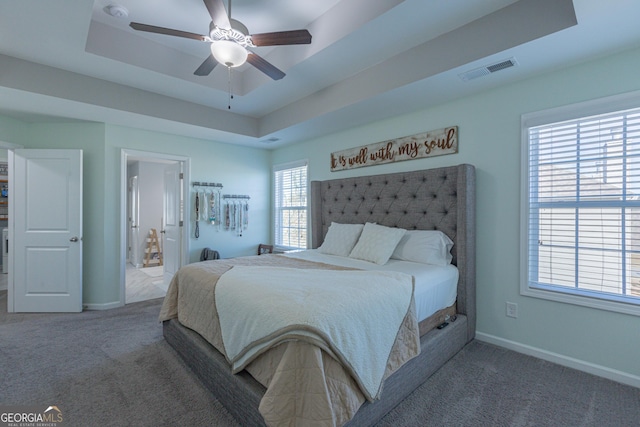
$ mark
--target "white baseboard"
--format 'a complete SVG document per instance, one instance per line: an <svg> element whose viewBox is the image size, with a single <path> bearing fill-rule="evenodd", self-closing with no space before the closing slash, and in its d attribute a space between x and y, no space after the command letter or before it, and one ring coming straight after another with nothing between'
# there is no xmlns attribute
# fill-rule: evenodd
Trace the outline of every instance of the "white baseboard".
<svg viewBox="0 0 640 427"><path fill-rule="evenodd" d="M612 380L617 382L635 387L640 388L640 376L638 376L606 367L541 349L480 332L476 332L476 339L501 347L561 365Z"/></svg>
<svg viewBox="0 0 640 427"><path fill-rule="evenodd" d="M125 305L118 301L114 302L101 304L83 304L83 310L106 310L121 307Z"/></svg>

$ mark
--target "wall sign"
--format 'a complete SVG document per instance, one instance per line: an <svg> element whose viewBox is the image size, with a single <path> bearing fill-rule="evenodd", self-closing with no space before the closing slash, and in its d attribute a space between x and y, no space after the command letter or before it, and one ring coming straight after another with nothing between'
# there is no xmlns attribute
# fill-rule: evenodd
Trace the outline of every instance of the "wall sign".
<svg viewBox="0 0 640 427"><path fill-rule="evenodd" d="M457 126L453 126L428 132L372 144L331 153L331 171L336 171L408 160L458 153L458 131Z"/></svg>

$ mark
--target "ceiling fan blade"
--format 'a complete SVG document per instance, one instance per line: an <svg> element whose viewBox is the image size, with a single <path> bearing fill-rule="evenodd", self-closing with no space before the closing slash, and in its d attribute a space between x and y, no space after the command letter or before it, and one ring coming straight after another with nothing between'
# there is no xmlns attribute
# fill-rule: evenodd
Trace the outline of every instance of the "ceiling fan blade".
<svg viewBox="0 0 640 427"><path fill-rule="evenodd" d="M255 46L291 45L298 44L310 44L312 37L308 30L304 29L300 30L296 30L276 32L256 34L252 34L251 38Z"/></svg>
<svg viewBox="0 0 640 427"><path fill-rule="evenodd" d="M230 29L231 27L230 21L226 10L224 5L223 0L203 0L206 7L211 17L213 23L218 27L226 29Z"/></svg>
<svg viewBox="0 0 640 427"><path fill-rule="evenodd" d="M194 75L201 76L208 76L217 64L217 62L210 54L199 67L195 70Z"/></svg>
<svg viewBox="0 0 640 427"><path fill-rule="evenodd" d="M144 24L136 22L131 22L129 26L135 30L167 35L193 39L201 41L206 41L206 37L202 35L194 33L171 29L167 28Z"/></svg>
<svg viewBox="0 0 640 427"><path fill-rule="evenodd" d="M247 61L256 68L270 77L274 80L278 80L282 79L285 75L285 73L274 66L263 58L252 52L250 52L248 56Z"/></svg>

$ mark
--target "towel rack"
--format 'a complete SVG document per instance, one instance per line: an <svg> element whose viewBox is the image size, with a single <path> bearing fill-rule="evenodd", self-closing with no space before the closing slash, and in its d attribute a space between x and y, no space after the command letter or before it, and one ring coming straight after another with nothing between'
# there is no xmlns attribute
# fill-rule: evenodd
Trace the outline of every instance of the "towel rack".
<svg viewBox="0 0 640 427"><path fill-rule="evenodd" d="M225 199L239 199L250 200L251 197L248 195L244 195L228 194L224 194L222 197Z"/></svg>
<svg viewBox="0 0 640 427"><path fill-rule="evenodd" d="M212 187L223 188L223 186L221 183L217 183L205 182L194 181L193 183L192 181L192 186L194 187L198 186L203 187Z"/></svg>

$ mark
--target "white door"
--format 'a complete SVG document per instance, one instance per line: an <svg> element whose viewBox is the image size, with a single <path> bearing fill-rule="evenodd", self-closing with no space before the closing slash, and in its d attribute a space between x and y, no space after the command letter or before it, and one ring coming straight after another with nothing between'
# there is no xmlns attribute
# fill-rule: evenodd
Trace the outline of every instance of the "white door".
<svg viewBox="0 0 640 427"><path fill-rule="evenodd" d="M10 243L9 310L17 312L82 312L82 150L17 149L9 152L11 193L10 198Z"/></svg>
<svg viewBox="0 0 640 427"><path fill-rule="evenodd" d="M128 190L128 260L136 269L142 265L139 254L140 253L139 232L139 204L138 181L138 176L134 176L129 179Z"/></svg>
<svg viewBox="0 0 640 427"><path fill-rule="evenodd" d="M164 175L163 217L164 225L162 230L164 271L164 285L168 286L176 271L180 268L181 252L181 228L182 224L181 211L182 202L181 193L182 184L181 171L181 163L177 162L165 168Z"/></svg>

